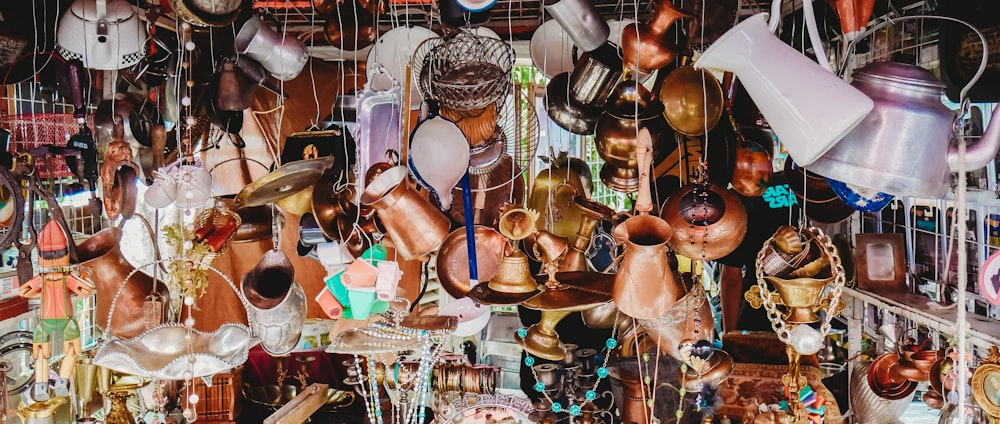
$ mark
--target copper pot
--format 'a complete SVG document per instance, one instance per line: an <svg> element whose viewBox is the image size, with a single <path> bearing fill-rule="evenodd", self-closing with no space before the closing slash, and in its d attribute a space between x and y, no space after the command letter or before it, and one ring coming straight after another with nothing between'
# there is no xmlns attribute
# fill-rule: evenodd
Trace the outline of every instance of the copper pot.
<svg viewBox="0 0 1000 424"><path fill-rule="evenodd" d="M738 142L737 146L731 179L731 184L736 192L746 197L760 197L768 188L773 171L772 158L770 152L757 142L747 139L735 119L733 102L737 94L737 81L734 74L726 72L723 78L723 85L726 93L724 103L726 111L730 118L730 124Z"/></svg>
<svg viewBox="0 0 1000 424"><path fill-rule="evenodd" d="M658 163L664 159L669 152L668 140L672 142L671 132L662 114L663 106L645 87L632 80L621 82L613 93L606 112L598 121L595 133L595 140L597 152L606 163L601 171L602 181L611 188L618 191L631 192L638 188L638 176L635 170L637 166L635 153L636 147L636 134L640 128L648 128L653 142L653 164Z"/></svg>
<svg viewBox="0 0 1000 424"><path fill-rule="evenodd" d="M119 245L122 233L119 228L113 227L100 231L76 246L80 266L88 271L97 293L96 315L97 325L108 334L123 338L135 337L147 329L144 319L144 304L148 296L153 292L154 282L152 278L143 272L137 272L126 282L126 277L136 269L122 255ZM165 283L156 284L158 294L162 300L163 310L161 316L167 316L169 309L169 292ZM116 309L111 324L111 328L104 328L116 293L124 283L124 288L115 305Z"/></svg>
<svg viewBox="0 0 1000 424"><path fill-rule="evenodd" d="M674 236L671 240L671 245L677 253L693 259L714 260L726 256L739 246L747 232L747 214L743 204L736 194L717 185L708 183L687 184L670 195L661 209L661 217L674 229Z"/></svg>
<svg viewBox="0 0 1000 424"><path fill-rule="evenodd" d="M772 159L768 151L755 142L744 140L739 143L736 149L736 156L731 181L734 190L741 195L749 197L761 197L767 189L773 172Z"/></svg>
<svg viewBox="0 0 1000 424"><path fill-rule="evenodd" d="M330 44L343 50L352 51L363 49L373 44L378 34L373 15L352 0L348 3L335 8L333 15L328 19L324 27L324 36Z"/></svg>
<svg viewBox="0 0 1000 424"><path fill-rule="evenodd" d="M447 236L450 228L450 220L411 187L407 178L408 170L406 166L397 166L385 171L368 185L361 197L361 204L375 209L378 216L395 246L400 257L407 260L426 260L429 254L438 248Z"/></svg>
<svg viewBox="0 0 1000 424"><path fill-rule="evenodd" d="M664 115L668 123L676 132L689 136L701 136L716 126L722 115L724 104L723 92L720 83L711 73L704 69L696 69L689 64L672 71L662 82L659 97L665 108Z"/></svg>
<svg viewBox="0 0 1000 424"><path fill-rule="evenodd" d="M670 0L660 0L652 17L647 23L641 24L634 23L626 26L622 33L622 44L623 60L626 66L647 74L663 67L674 61L679 47L671 40L675 39L667 32L677 19L685 18L691 16L679 9Z"/></svg>

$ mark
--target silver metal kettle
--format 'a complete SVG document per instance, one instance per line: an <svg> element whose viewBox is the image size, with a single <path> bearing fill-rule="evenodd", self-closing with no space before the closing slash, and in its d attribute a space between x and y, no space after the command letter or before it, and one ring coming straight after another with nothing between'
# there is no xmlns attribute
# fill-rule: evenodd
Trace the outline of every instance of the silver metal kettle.
<svg viewBox="0 0 1000 424"><path fill-rule="evenodd" d="M930 72L918 66L889 62L872 63L854 71L852 85L870 97L876 103L870 114L831 149L811 164L809 170L829 178L886 193L931 198L942 198L949 190L949 174L958 168L958 151L953 139L956 116L942 101L945 85ZM1000 129L990 125L982 138L974 144L967 145L965 170L970 171L983 167L994 157L1000 145ZM996 108L992 117L999 116Z"/></svg>

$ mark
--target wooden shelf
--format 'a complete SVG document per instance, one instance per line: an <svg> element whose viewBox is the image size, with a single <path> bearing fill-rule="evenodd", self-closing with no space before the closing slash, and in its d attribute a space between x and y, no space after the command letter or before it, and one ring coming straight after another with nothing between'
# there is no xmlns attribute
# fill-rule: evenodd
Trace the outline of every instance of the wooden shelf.
<svg viewBox="0 0 1000 424"><path fill-rule="evenodd" d="M937 304L925 296L909 293L881 292L876 293L848 288L844 288L842 296L846 302L862 302L874 305L877 309L886 311L938 330L943 334L954 336L957 331L956 323L957 317L957 306L944 309L932 306ZM970 327L968 334L973 345L985 349L995 345L1000 347L1000 321L968 312L966 316ZM858 319L863 312L855 309L853 319Z"/></svg>

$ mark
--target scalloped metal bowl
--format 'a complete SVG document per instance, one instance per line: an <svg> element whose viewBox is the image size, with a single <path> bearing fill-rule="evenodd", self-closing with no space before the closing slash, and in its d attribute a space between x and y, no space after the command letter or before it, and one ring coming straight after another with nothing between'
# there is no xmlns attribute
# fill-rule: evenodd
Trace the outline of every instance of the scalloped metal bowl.
<svg viewBox="0 0 1000 424"><path fill-rule="evenodd" d="M193 371L193 377L210 376L237 367L246 361L249 348L255 341L247 325L232 323L224 324L212 332L204 332L188 328L179 323L168 323L154 327L131 339L125 340L112 337L100 345L92 363L120 372L150 378L169 380L182 380L186 371ZM185 339L190 332L191 341Z"/></svg>

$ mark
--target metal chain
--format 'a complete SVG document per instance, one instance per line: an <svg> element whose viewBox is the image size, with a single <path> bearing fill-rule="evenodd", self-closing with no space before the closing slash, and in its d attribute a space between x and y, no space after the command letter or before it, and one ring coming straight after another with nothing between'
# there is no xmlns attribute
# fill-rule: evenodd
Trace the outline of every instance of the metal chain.
<svg viewBox="0 0 1000 424"><path fill-rule="evenodd" d="M825 337L830 334L832 318L837 314L836 310L839 306L843 288L846 283L846 275L839 255L829 236L820 229L815 227L811 227L806 230L820 243L831 265L834 278L832 286L828 285L830 292L829 304L820 328L821 335ZM763 305L774 330L782 342L788 343L789 330L782 316L767 287L762 268L762 264L767 250L762 248L758 253L756 263L756 271L757 285ZM773 236L765 242L764 246L770 245L773 241Z"/></svg>

